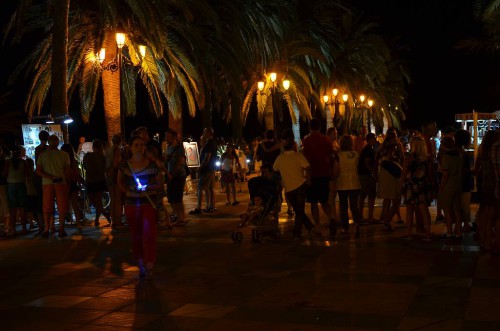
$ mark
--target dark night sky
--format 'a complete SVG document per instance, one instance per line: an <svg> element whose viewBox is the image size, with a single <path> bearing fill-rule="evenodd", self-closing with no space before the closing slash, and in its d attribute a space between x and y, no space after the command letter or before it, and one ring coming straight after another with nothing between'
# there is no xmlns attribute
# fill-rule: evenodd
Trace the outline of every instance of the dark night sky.
<svg viewBox="0 0 500 331"><path fill-rule="evenodd" d="M360 4L359 8L364 8L366 14L374 16L378 20L382 33L388 37L399 36L402 43L409 46L410 52L408 60L413 81L408 90L407 108L408 126L417 127L425 120L436 120L441 127L453 122L453 114L475 111L490 112L500 109L500 82L498 78L500 73L500 62L490 55L480 55L456 49L456 45L459 40L479 34L480 28L473 18L473 0L425 0L421 1L413 0L400 1L390 0L371 1L367 0L355 0L351 2Z"/></svg>
<svg viewBox="0 0 500 331"><path fill-rule="evenodd" d="M460 39L480 34L480 29L473 19L472 0L407 0L403 1L389 0L349 0L368 16L373 17L379 22L381 34L392 39L397 37L401 44L408 46L410 51L406 56L412 77L412 84L408 87L409 96L407 100L407 126L417 127L425 120L436 120L441 127L453 123L453 113L469 112L473 109L483 112L490 112L500 109L500 61L495 61L493 56L472 54L454 47ZM106 134L94 123L103 121L102 109L95 109L91 118L92 125L83 125L81 120L77 120L70 132L73 140L84 133L91 138L104 138ZM4 63L15 63L14 59L20 56L16 52L8 49L0 49L0 58L4 64L0 68L0 96L5 90L5 82L9 71L14 67ZM2 110L22 109L23 92L17 89L6 104L0 106ZM140 125L154 123L155 127L152 132L163 130L166 125L166 118L161 123L148 115L128 121ZM225 135L220 131L226 126L221 122L215 121L214 125L220 135ZM195 125L186 135L192 134L197 137L201 128ZM69 106L71 115L77 118L78 111L74 104ZM0 19L5 22L5 11L1 10ZM244 131L248 135L252 135L248 128ZM200 122L196 119L190 123ZM2 10L6 2L2 2Z"/></svg>

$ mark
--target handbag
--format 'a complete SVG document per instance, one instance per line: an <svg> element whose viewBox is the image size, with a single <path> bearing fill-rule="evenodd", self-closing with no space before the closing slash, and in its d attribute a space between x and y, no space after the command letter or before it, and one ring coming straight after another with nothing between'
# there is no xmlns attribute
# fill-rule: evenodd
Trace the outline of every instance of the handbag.
<svg viewBox="0 0 500 331"><path fill-rule="evenodd" d="M391 174L392 176L396 178L400 178L403 170L400 164L396 162L388 160L383 160L381 164L381 167Z"/></svg>

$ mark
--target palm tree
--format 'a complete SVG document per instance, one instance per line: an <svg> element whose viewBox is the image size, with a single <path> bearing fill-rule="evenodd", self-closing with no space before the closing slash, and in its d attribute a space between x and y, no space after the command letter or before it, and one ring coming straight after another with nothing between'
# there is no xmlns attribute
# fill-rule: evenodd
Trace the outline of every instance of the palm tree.
<svg viewBox="0 0 500 331"><path fill-rule="evenodd" d="M474 37L460 41L457 45L458 48L481 52L485 53L498 54L500 50L500 0L477 0L475 3L474 13L477 21L481 23L483 27L483 35L479 37Z"/></svg>
<svg viewBox="0 0 500 331"><path fill-rule="evenodd" d="M89 1L72 3L69 16L68 74L67 78L69 98L77 88L81 101L81 110L84 120L88 120L95 103L96 94L101 77L103 78L105 115L109 139L114 133L119 133L120 95L120 73L103 72L96 56L102 45L106 46L106 62L113 59L116 48L113 44L114 34L119 27L123 27L127 35L125 48L123 53L126 60L139 67L138 70L122 70L122 89L126 115L131 116L135 115L135 83L137 78L146 86L154 112L159 116L164 110L164 98L175 118L179 118L182 111L181 90L184 95L189 113L194 116L197 107L203 107L204 97L201 77L195 65L196 59L188 50L196 44L202 45L202 40L197 40L195 30L189 24L194 20L196 11L202 5L183 2L160 0L155 2L137 1L124 2L116 1ZM22 68L35 72L25 107L29 116L40 112L51 84L52 40L50 33L43 33L41 41L31 54L24 62ZM50 31L54 21L41 10L42 6L36 4L23 12L17 11L12 18L24 21L22 33ZM138 55L138 41L149 46L146 56L140 62Z"/></svg>

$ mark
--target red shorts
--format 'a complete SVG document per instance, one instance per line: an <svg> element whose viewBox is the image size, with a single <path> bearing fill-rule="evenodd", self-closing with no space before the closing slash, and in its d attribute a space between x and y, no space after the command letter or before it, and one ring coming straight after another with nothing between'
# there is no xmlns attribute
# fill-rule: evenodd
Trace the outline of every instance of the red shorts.
<svg viewBox="0 0 500 331"><path fill-rule="evenodd" d="M58 211L59 215L65 215L69 210L69 186L64 183L59 184L51 184L43 185L43 213L54 213L54 199L56 199Z"/></svg>

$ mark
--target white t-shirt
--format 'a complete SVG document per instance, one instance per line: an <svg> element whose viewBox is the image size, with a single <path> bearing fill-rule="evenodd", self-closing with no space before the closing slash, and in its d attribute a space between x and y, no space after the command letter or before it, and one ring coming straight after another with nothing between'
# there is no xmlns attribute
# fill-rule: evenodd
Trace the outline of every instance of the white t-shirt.
<svg viewBox="0 0 500 331"><path fill-rule="evenodd" d="M245 153L244 154L243 150L239 149L237 152L238 157L240 166L242 170L245 169L247 169L247 164L246 160L247 160Z"/></svg>
<svg viewBox="0 0 500 331"><path fill-rule="evenodd" d="M70 162L68 153L58 150L47 149L47 150L41 153L37 161L37 166L42 165L44 172L50 175L63 178L63 183L66 183L65 173L66 175L66 169L70 167ZM54 182L48 178L42 177L42 185L52 184Z"/></svg>
<svg viewBox="0 0 500 331"><path fill-rule="evenodd" d="M359 154L355 151L342 151L338 153L339 157L339 175L336 181L337 190L355 190L361 188L359 177L357 170L359 159Z"/></svg>
<svg viewBox="0 0 500 331"><path fill-rule="evenodd" d="M306 180L304 173L305 169L310 166L310 165L306 158L300 153L293 151L285 151L284 153L280 154L274 162L273 169L280 172L285 192L289 192L294 190L301 186Z"/></svg>

